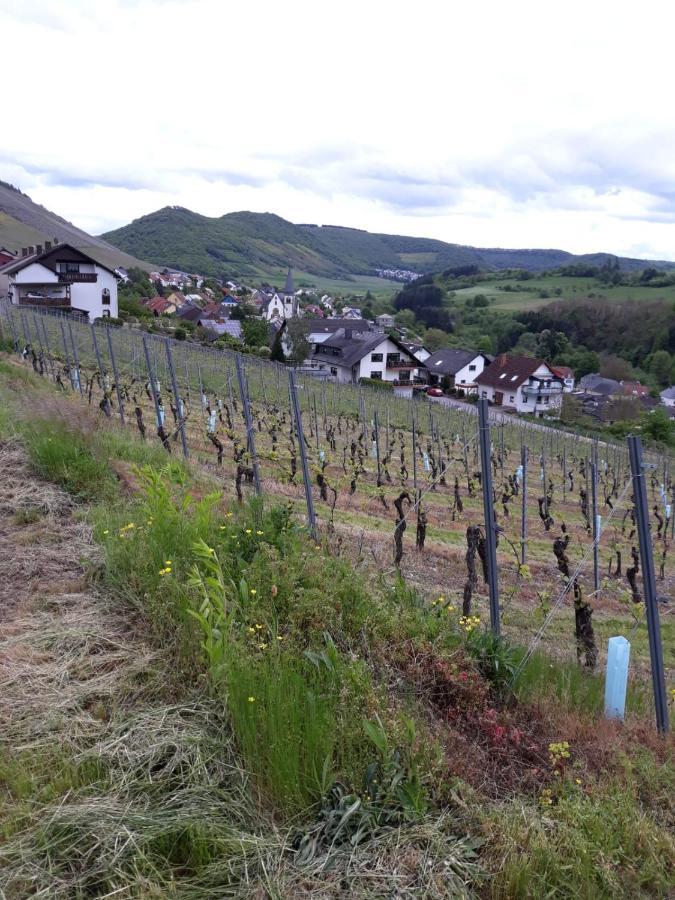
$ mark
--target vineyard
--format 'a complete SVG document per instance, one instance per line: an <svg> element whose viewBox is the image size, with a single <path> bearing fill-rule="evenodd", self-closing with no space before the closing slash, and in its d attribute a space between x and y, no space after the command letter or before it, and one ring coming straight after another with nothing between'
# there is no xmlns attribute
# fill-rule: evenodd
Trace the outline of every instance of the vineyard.
<svg viewBox="0 0 675 900"><path fill-rule="evenodd" d="M663 735L667 702L655 689L672 674L672 459L648 453L644 478L635 481L635 443L625 448L471 408L398 398L384 389L327 384L252 357L223 353L142 333L2 307L0 378L0 573L8 600L0 608L0 819L0 892L5 896L140 896L488 898L666 897L675 858L671 739ZM632 642L625 723L603 717L604 668L609 638L622 634ZM646 488L651 526L645 546L642 493ZM653 607L659 610L662 641L653 641Z"/></svg>
<svg viewBox="0 0 675 900"><path fill-rule="evenodd" d="M486 611L487 553L477 419L472 411L395 397L384 389L319 382L266 361L127 330L88 325L65 318L5 307L3 320L26 364L107 418L137 432L146 441L159 441L169 454L182 454L211 468L240 501L253 492L284 498L306 520L312 532L344 551L368 558L378 571L411 579L465 617ZM593 669L615 619L627 618L632 633L646 645L640 578L640 562L627 449L617 444L606 444L502 416L491 430L489 477L498 534L498 592L504 634L521 643L544 640ZM671 595L675 568L669 553L675 531L675 482L671 458L651 455L648 486L659 594ZM596 638L593 625L594 610L606 618ZM565 624L569 604L575 609L575 628Z"/></svg>

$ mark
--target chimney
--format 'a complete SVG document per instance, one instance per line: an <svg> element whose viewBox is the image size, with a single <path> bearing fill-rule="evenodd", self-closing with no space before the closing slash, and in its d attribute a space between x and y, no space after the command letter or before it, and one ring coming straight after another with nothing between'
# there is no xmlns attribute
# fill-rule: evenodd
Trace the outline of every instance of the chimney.
<svg viewBox="0 0 675 900"><path fill-rule="evenodd" d="M22 247L21 252L21 256L24 257L28 256L28 248L26 247Z"/></svg>
<svg viewBox="0 0 675 900"><path fill-rule="evenodd" d="M44 248L46 253L52 249L52 242L47 240L45 240Z"/></svg>
<svg viewBox="0 0 675 900"><path fill-rule="evenodd" d="M37 244L36 247L36 252L39 256L42 252L42 244Z"/></svg>

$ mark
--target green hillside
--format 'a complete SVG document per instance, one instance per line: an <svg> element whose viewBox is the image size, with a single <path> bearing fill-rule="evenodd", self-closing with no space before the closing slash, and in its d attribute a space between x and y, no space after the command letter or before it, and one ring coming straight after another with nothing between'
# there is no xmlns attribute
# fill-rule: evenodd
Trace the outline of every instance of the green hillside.
<svg viewBox="0 0 675 900"><path fill-rule="evenodd" d="M125 266L124 267L137 266L148 269L148 265L137 258L110 244L101 238L90 235L56 214L37 204L29 197L11 185L0 181L0 245L10 250L20 252L22 247L41 244L56 237L62 242L66 242L92 255L102 263L111 267Z"/></svg>
<svg viewBox="0 0 675 900"><path fill-rule="evenodd" d="M179 207L167 207L135 220L128 225L105 234L103 238L122 250L152 261L157 264L216 276L245 277L273 277L287 265L317 278L351 280L356 276L373 276L377 269L407 269L421 273L468 265L489 271L516 268L538 271L578 262L598 264L613 257L607 254L577 256L555 249L532 250L482 249L432 239L373 233L351 228L305 224L295 225L273 214L244 212L229 213L218 218L207 217ZM621 269L636 270L644 268L646 261L620 258ZM675 263L657 263L663 268L674 267Z"/></svg>

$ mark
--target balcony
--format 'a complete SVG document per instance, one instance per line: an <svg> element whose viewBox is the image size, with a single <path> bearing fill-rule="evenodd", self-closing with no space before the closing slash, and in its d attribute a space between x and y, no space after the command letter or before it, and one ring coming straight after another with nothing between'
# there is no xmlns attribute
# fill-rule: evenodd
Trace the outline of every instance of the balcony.
<svg viewBox="0 0 675 900"><path fill-rule="evenodd" d="M95 283L97 280L97 273L71 272L65 272L62 271L58 273L60 281L64 283Z"/></svg>
<svg viewBox="0 0 675 900"><path fill-rule="evenodd" d="M386 361L386 368L390 370L401 371L411 371L418 368L418 364L411 361L404 361L399 358L388 357Z"/></svg>
<svg viewBox="0 0 675 900"><path fill-rule="evenodd" d="M41 298L24 296L19 296L18 301L19 306L46 308L70 308L71 302L69 297L53 298L55 297L45 297Z"/></svg>
<svg viewBox="0 0 675 900"><path fill-rule="evenodd" d="M545 397L557 396L562 393L563 385L557 382L553 382L551 383L543 383L540 385L523 385L522 390L523 396L527 397L531 396L538 397L538 396Z"/></svg>

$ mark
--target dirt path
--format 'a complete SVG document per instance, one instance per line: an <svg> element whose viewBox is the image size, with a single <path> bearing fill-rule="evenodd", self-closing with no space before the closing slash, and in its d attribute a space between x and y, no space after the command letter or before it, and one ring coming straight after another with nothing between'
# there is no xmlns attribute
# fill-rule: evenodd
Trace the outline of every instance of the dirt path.
<svg viewBox="0 0 675 900"><path fill-rule="evenodd" d="M33 747L94 740L104 731L118 687L148 666L153 653L141 644L107 608L104 600L91 586L88 572L97 564L98 549L93 544L89 527L78 519L77 510L68 494L36 478L29 469L25 453L17 441L0 444L0 745L12 752L18 747Z"/></svg>

